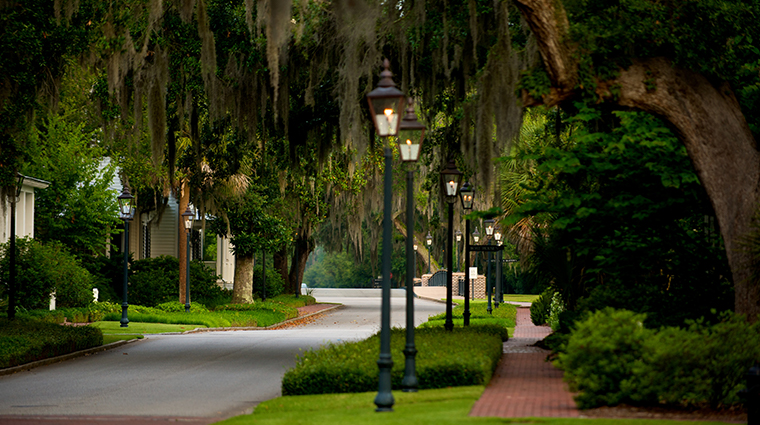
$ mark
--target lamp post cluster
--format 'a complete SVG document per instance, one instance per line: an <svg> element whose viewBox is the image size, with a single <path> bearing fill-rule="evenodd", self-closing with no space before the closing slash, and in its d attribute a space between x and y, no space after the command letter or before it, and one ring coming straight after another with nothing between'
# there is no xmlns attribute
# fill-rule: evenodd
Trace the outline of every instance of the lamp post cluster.
<svg viewBox="0 0 760 425"><path fill-rule="evenodd" d="M418 122L411 100L407 102L408 106L402 119L399 118L405 102L405 95L397 89L389 69L389 62L386 58L377 88L367 94L370 112L376 132L383 139L385 164L384 179L384 208L382 270L382 294L380 348L378 363L379 371L379 387L375 402L378 412L393 410L394 399L391 390L391 369L393 365L390 352L390 280L392 233L391 223L392 171L392 153L386 138L398 136L398 148L402 161L409 164L407 172L407 273L406 283L407 295L406 312L407 318L405 356L405 373L402 383L405 391L417 391L418 383L415 373L414 318L413 295L414 255L413 244L414 240L413 195L413 170L411 164L417 161L424 136L425 126Z"/></svg>

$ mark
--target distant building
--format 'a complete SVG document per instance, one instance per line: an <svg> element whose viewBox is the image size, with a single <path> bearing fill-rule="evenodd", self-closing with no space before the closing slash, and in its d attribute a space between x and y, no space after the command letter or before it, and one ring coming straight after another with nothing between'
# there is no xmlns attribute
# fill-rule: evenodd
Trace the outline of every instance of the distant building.
<svg viewBox="0 0 760 425"><path fill-rule="evenodd" d="M15 235L20 238L27 237L34 238L35 189L46 189L50 184L49 182L31 177L25 176L23 182L21 192L16 204L16 211ZM9 241L11 233L10 230L10 205L7 201L3 213L3 220L0 221L0 243L5 243Z"/></svg>

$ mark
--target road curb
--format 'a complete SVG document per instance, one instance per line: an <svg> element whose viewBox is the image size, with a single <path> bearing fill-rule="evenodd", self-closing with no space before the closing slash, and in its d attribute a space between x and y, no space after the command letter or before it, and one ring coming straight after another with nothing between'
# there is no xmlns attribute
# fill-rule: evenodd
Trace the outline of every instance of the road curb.
<svg viewBox="0 0 760 425"><path fill-rule="evenodd" d="M139 341L141 339L134 339L128 340L117 341L109 344L78 351L58 356L40 360L8 368L0 369L0 376L10 375L18 372L30 370L34 368L64 361L79 357L85 356L103 351L110 350L135 341Z"/></svg>

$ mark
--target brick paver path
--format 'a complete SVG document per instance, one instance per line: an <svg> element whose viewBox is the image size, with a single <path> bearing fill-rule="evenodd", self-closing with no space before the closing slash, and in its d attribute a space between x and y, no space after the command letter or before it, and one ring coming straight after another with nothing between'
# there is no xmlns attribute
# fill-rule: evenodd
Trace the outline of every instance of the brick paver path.
<svg viewBox="0 0 760 425"><path fill-rule="evenodd" d="M529 308L517 308L517 320L514 336L504 344L504 354L491 381L471 411L469 416L510 417L578 417L579 413L570 393L562 379L562 372L554 367L551 363L545 361L548 351L532 345L546 337L552 331L547 327L539 327L531 324Z"/></svg>

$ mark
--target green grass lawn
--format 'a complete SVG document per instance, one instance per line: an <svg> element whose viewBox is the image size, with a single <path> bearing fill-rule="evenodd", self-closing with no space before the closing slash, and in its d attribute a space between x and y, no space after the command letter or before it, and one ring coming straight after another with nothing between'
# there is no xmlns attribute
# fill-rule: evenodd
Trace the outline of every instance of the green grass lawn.
<svg viewBox="0 0 760 425"><path fill-rule="evenodd" d="M200 325L176 324L153 323L135 322L129 322L128 327L121 327L120 322L106 321L100 321L90 324L94 327L100 328L104 335L144 334L171 333L179 333L199 328L206 328L206 326Z"/></svg>
<svg viewBox="0 0 760 425"><path fill-rule="evenodd" d="M475 424L499 424L596 425L616 425L641 424L641 419L600 419L544 418L515 419L471 417L467 415L485 388L481 386L473 386L431 390L423 390L416 393L393 392L395 403L392 412L375 412L374 400L376 392L281 397L259 404L252 415L242 415L217 423L225 425L280 425L389 424L431 425L452 424L460 425ZM668 425L683 424L683 421L658 420L647 420L646 425ZM689 422L694 425L721 424L723 422Z"/></svg>
<svg viewBox="0 0 760 425"><path fill-rule="evenodd" d="M503 298L505 302L509 301L518 302L534 302L540 295L518 294L503 294Z"/></svg>

